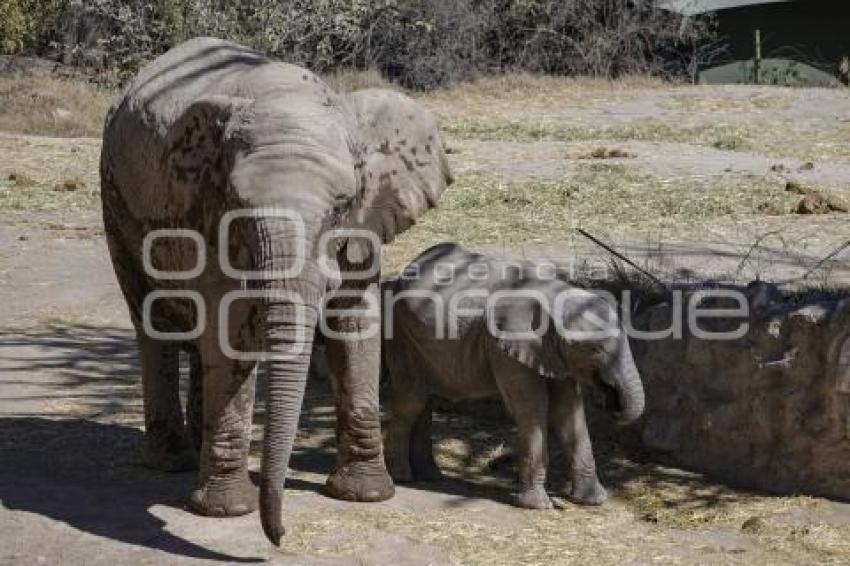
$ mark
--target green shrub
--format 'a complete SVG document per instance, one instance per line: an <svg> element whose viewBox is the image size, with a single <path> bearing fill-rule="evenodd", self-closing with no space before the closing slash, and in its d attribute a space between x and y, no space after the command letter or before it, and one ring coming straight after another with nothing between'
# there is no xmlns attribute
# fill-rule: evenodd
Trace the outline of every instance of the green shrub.
<svg viewBox="0 0 850 566"><path fill-rule="evenodd" d="M0 53L16 53L32 46L39 38L43 30L51 28L56 25L55 19L62 2L58 0L3 0L0 4Z"/></svg>

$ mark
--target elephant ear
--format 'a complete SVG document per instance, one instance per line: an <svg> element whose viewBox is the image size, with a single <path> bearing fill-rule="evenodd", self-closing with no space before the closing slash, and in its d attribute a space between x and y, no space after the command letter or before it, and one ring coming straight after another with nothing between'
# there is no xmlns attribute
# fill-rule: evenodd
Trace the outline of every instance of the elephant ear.
<svg viewBox="0 0 850 566"><path fill-rule="evenodd" d="M553 325L547 305L543 305L540 300L529 297L508 295L493 304L490 316L491 331L496 331L495 339L497 347L512 359L548 378L564 379L567 374L567 368L560 356L559 337ZM539 335L533 331L542 327L546 318L547 331Z"/></svg>
<svg viewBox="0 0 850 566"><path fill-rule="evenodd" d="M228 172L234 148L239 142L236 132L234 116L245 111L252 101L247 99L215 95L203 98L192 103L181 113L168 130L165 146L165 153L161 161L164 165L168 182L168 197L164 207L166 212L180 216L185 215L196 201L200 192L219 191L224 192L227 186Z"/></svg>
<svg viewBox="0 0 850 566"><path fill-rule="evenodd" d="M493 303L490 323L502 334L496 337L498 348L512 358L547 378L587 377L598 366L599 356L605 345L621 334L616 314L605 298L594 293L568 286L557 280L547 281L528 279L517 283L505 297ZM545 332L535 334L531 331L542 328L544 318L548 325ZM555 316L563 322L556 325ZM529 337L518 337L523 332Z"/></svg>
<svg viewBox="0 0 850 566"><path fill-rule="evenodd" d="M355 213L355 223L376 233L385 244L415 223L417 218L435 205L443 192L453 181L446 154L444 141L433 116L410 98L394 91L375 89L369 89L348 94L345 101L355 120L361 145L361 171L362 197Z"/></svg>

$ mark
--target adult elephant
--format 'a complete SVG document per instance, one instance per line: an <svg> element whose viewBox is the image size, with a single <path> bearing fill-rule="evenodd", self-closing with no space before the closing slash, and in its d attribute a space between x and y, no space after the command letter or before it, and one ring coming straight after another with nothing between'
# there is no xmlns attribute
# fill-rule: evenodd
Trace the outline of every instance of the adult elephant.
<svg viewBox="0 0 850 566"><path fill-rule="evenodd" d="M200 463L199 484L190 497L190 509L208 516L236 516L256 509L256 498L247 467L258 351L268 351L266 414L259 502L264 532L277 545L284 533L281 514L283 486L299 418L315 327L323 315L334 335L327 340L329 364L337 386L337 467L326 483L330 495L347 500L378 501L392 497L394 489L383 463L377 393L381 336L373 332L369 306L377 296L379 249L435 203L451 179L441 136L433 118L413 101L392 91L370 90L339 97L312 73L220 39L193 39L167 52L145 68L111 109L105 125L101 163L103 215L112 261L137 331L143 374L146 434L145 459L152 467L179 471ZM191 353L192 382L185 420L178 395L178 356L181 348ZM329 289L344 289L327 301ZM341 234L340 228L360 230Z"/></svg>

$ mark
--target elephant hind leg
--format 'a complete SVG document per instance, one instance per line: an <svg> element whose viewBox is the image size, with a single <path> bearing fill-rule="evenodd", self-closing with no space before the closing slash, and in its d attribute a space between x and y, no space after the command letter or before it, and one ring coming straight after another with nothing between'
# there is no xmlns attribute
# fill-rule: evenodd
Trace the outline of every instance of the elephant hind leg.
<svg viewBox="0 0 850 566"><path fill-rule="evenodd" d="M186 426L188 435L195 449L200 452L202 446L203 432L203 371L200 354L198 350L195 346L187 346L185 349L189 359L189 384L186 407Z"/></svg>
<svg viewBox="0 0 850 566"><path fill-rule="evenodd" d="M548 395L546 381L534 372L512 360L500 360L491 367L499 390L508 410L516 423L518 431L517 441L518 447L518 491L513 502L518 506L533 509L550 509L554 506L545 489L547 458L547 437Z"/></svg>
<svg viewBox="0 0 850 566"><path fill-rule="evenodd" d="M607 498L607 492L598 479L591 443L586 423L581 388L579 384L573 381L550 383L550 424L563 447L564 453L570 461L569 475L572 483L570 490L566 495L573 502L586 505L601 505Z"/></svg>
<svg viewBox="0 0 850 566"><path fill-rule="evenodd" d="M169 472L179 472L197 469L198 464L197 453L186 435L179 395L179 344L174 342L157 341L139 332L138 341L141 356L145 420L144 462L148 467Z"/></svg>

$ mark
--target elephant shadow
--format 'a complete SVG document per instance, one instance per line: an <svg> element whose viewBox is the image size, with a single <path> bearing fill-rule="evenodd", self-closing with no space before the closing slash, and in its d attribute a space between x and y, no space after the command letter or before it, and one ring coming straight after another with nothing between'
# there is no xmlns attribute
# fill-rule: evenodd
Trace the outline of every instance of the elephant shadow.
<svg viewBox="0 0 850 566"><path fill-rule="evenodd" d="M126 416L128 407L138 401L140 374L134 334L127 329L80 324L51 326L37 331L0 333L1 372L6 374L0 384L0 460L0 509L33 513L90 534L179 556L222 562L258 562L260 558L242 558L209 550L168 532L165 522L150 513L151 506L162 505L181 508L196 479L195 474L162 474L141 466L142 430L112 422ZM79 409L98 421L63 417L68 409Z"/></svg>
<svg viewBox="0 0 850 566"><path fill-rule="evenodd" d="M7 510L30 512L61 522L81 531L129 544L153 548L170 554L200 559L235 563L260 562L260 558L242 558L209 550L169 533L164 522L148 511L154 505L181 507L187 493L195 481L194 474L162 474L145 469L137 459L142 441L142 432L134 428L83 420L58 420L36 417L0 418L0 501Z"/></svg>

